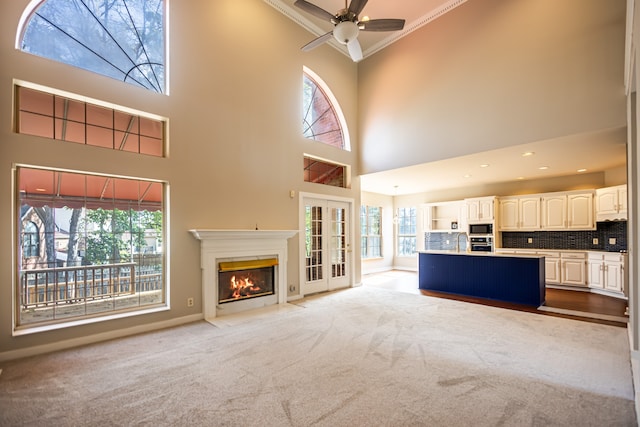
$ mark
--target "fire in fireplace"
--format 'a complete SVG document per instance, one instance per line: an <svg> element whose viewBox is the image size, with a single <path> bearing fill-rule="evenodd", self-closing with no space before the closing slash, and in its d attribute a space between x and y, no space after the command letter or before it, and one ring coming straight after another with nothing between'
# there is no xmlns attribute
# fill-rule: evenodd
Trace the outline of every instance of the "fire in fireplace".
<svg viewBox="0 0 640 427"><path fill-rule="evenodd" d="M255 260L223 262L218 262L218 302L219 304L269 295L273 295L275 292L274 284L275 266L279 264L277 258L270 258Z"/></svg>

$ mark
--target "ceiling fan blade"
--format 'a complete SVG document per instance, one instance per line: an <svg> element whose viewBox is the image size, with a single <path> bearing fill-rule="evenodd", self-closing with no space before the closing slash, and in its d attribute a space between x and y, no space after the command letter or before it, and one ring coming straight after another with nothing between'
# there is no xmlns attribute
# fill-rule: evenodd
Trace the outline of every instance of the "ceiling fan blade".
<svg viewBox="0 0 640 427"><path fill-rule="evenodd" d="M403 30L405 23L405 19L376 19L374 20L366 21L362 21L358 23L359 26L362 31L392 31Z"/></svg>
<svg viewBox="0 0 640 427"><path fill-rule="evenodd" d="M357 16L360 14L366 5L368 1L369 0L352 0L348 8L348 10Z"/></svg>
<svg viewBox="0 0 640 427"><path fill-rule="evenodd" d="M333 32L332 31L318 37L305 45L300 49L303 51L309 51L320 45L324 43L328 40L333 36Z"/></svg>
<svg viewBox="0 0 640 427"><path fill-rule="evenodd" d="M335 16L329 12L307 1L303 0L297 0L294 2L294 6L295 6L314 16L327 21L331 21Z"/></svg>
<svg viewBox="0 0 640 427"><path fill-rule="evenodd" d="M360 61L363 57L362 50L360 45L357 39L354 39L349 42L348 42L347 46L351 59L355 62L356 62Z"/></svg>

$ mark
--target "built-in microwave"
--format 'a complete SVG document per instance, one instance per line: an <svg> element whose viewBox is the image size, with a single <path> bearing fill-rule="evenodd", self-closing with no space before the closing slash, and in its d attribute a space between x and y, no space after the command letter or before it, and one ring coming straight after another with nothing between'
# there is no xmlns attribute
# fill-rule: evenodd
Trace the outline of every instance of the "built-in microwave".
<svg viewBox="0 0 640 427"><path fill-rule="evenodd" d="M469 235L492 235L493 233L493 224L489 223L485 224L469 224Z"/></svg>

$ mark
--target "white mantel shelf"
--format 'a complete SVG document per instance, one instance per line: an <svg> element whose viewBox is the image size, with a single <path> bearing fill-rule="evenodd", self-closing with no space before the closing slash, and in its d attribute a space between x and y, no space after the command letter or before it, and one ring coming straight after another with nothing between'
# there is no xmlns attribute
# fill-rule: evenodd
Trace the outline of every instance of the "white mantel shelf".
<svg viewBox="0 0 640 427"><path fill-rule="evenodd" d="M217 240L240 239L285 239L290 238L297 234L299 230L242 230L220 229L192 229L190 231L197 240Z"/></svg>
<svg viewBox="0 0 640 427"><path fill-rule="evenodd" d="M212 323L218 316L270 306L285 305L287 297L287 265L288 239L296 235L299 230L241 230L219 229L194 229L189 230L197 240L201 240L201 258L204 319ZM218 304L218 274L217 270L218 262L223 261L268 258L274 257L278 259L276 274L275 295L271 295L223 304Z"/></svg>

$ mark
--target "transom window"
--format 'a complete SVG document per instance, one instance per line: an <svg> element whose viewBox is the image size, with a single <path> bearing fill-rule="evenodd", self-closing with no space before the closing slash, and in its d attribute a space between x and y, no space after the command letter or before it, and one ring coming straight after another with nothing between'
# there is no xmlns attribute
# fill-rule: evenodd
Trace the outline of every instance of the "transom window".
<svg viewBox="0 0 640 427"><path fill-rule="evenodd" d="M342 149L349 150L350 148L343 130L344 119L335 99L325 84L321 81L317 75L313 74L310 70L305 68L303 75L303 134L305 138L311 139Z"/></svg>
<svg viewBox="0 0 640 427"><path fill-rule="evenodd" d="M17 124L16 128L19 133L118 150L161 157L165 154L164 133L165 125L163 121L113 108L106 107L43 91L21 86L16 86L18 105Z"/></svg>
<svg viewBox="0 0 640 427"><path fill-rule="evenodd" d="M26 167L17 167L16 178L20 213L18 250L22 249L15 292L17 304L16 325L23 328L109 314L130 312L144 308L164 307L166 299L164 264L164 185L160 182L137 179Z"/></svg>
<svg viewBox="0 0 640 427"><path fill-rule="evenodd" d="M160 93L165 93L165 33L164 0L47 0L36 4L26 12L25 25L22 29L19 48L23 51L81 68Z"/></svg>
<svg viewBox="0 0 640 427"><path fill-rule="evenodd" d="M308 182L321 184L345 188L347 188L347 167L344 165L336 164L309 156L304 156L304 181Z"/></svg>
<svg viewBox="0 0 640 427"><path fill-rule="evenodd" d="M416 207L403 207L397 209L397 215L396 219L397 223L397 256L410 256L416 254L416 243L417 239L416 230Z"/></svg>
<svg viewBox="0 0 640 427"><path fill-rule="evenodd" d="M366 206L362 205L360 212L361 236L361 259L372 258L377 258L382 256L381 218L383 208L375 206Z"/></svg>

